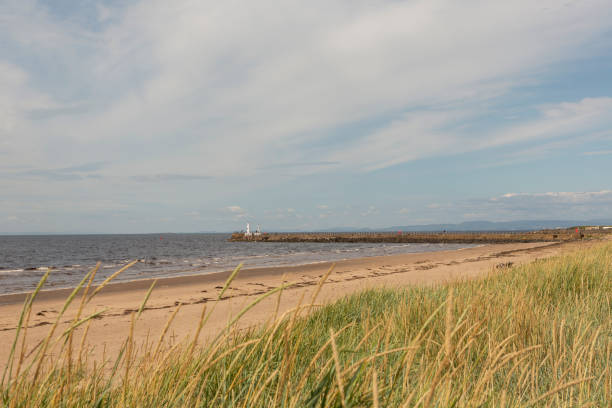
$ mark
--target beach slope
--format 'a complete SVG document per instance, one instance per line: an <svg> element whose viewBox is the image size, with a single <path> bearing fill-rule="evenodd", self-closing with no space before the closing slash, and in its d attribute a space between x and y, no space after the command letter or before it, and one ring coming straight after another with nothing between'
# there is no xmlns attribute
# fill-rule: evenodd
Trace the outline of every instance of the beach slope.
<svg viewBox="0 0 612 408"><path fill-rule="evenodd" d="M459 250L397 255L356 259L337 262L318 297L318 303L327 303L363 289L382 287L399 287L409 285L428 285L478 277L507 266L525 263L593 245L593 240L583 242L557 243L492 244ZM202 336L203 341L223 329L232 317L259 296L284 284L293 284L279 296L271 297L260 303L240 319L239 327L244 328L258 325L296 306L301 299L309 299L322 276L333 266L330 262L309 265L277 268L248 269L241 271L221 300L217 304ZM229 274L225 272L210 274L163 279L158 281L143 313L134 329L135 344L142 344L161 331L169 317L180 307L173 321L168 338L170 342L178 341L194 331L204 306L209 305L215 300ZM130 330L132 313L139 308L151 283L149 279L108 285L83 309L82 316L105 310L90 326L86 346L91 353L91 360L110 358L117 354ZM27 334L27 342L33 347L44 339L70 291L66 290L52 290L39 293L33 307ZM0 344L11 344L25 295L0 295ZM74 302L61 319L56 332L61 333L68 327L78 308L78 302ZM8 358L9 348L1 348L0 361L4 364Z"/></svg>

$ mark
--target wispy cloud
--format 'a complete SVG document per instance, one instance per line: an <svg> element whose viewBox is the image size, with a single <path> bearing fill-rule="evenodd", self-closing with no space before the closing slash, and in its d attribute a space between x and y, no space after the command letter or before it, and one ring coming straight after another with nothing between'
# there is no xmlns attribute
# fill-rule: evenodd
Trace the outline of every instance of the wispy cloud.
<svg viewBox="0 0 612 408"><path fill-rule="evenodd" d="M280 169L289 168L312 167L321 167L336 166L341 163L337 161L314 161L312 162L301 162L281 163L273 164L265 166L257 167L261 170Z"/></svg>
<svg viewBox="0 0 612 408"><path fill-rule="evenodd" d="M250 216L249 212L245 209L237 205L231 205L224 208L223 211L230 214L232 219L235 221L240 221L249 218Z"/></svg>
<svg viewBox="0 0 612 408"><path fill-rule="evenodd" d="M107 197L135 208L150 208L150 215L134 209L131 217L147 228L169 214L185 214L195 207L218 228L250 213L219 209L236 200L253 214L276 208L295 208L298 214L317 220L322 202L337 210L350 201L356 208L347 218L365 213L375 194L399 203L398 180L412 192L420 175L408 174L382 180L375 177L399 164L426 158L440 161L467 152L486 152L478 162L499 163L520 151L523 160L569 151L597 157L592 136L612 128L612 101L603 82L594 98L592 85L577 89L568 92L550 92L550 77L568 76L563 67L589 64L602 71L596 60L609 56L610 33L609 0L574 1L569 8L555 0L496 2L416 1L333 2L317 0L310 2L263 0L254 8L232 2L141 0L95 4L80 1L66 8L54 1L5 1L0 11L2 50L0 57L0 141L2 205L25 210L41 200L46 203L81 202ZM476 185L454 198L446 196L459 176L451 173L431 201L461 201L480 194ZM367 220L385 220L397 215L397 208L369 214ZM47 224L69 224L70 216L47 215ZM537 189L550 190L550 180L540 180ZM193 219L186 215L185 226L193 227ZM124 220L115 222L114 228L124 228ZM192 188L200 181L207 189ZM579 189L575 182L567 190ZM490 184L486 191L498 191Z"/></svg>
<svg viewBox="0 0 612 408"><path fill-rule="evenodd" d="M535 118L519 124L511 124L504 127L477 131L470 129L462 129L465 125L478 120L483 111L449 109L445 110L435 110L415 111L405 114L400 118L335 153L330 156L352 167L368 171L375 170L419 159L456 154L502 146L514 145L526 142L538 142L561 138L571 138L560 142L558 146L548 143L546 147L536 148L540 153L545 149L559 148L576 145L579 141L603 135L609 136L609 129L612 125L612 98L586 98L576 102L564 102L559 104L538 106L534 108ZM532 147L531 156L535 152Z"/></svg>
<svg viewBox="0 0 612 408"><path fill-rule="evenodd" d="M491 201L497 202L501 201L522 200L538 200L542 202L569 203L580 203L605 202L612 202L612 190L600 190L602 191L582 192L555 192L533 193L507 193L501 196L492 198Z"/></svg>
<svg viewBox="0 0 612 408"><path fill-rule="evenodd" d="M573 192L509 193L485 199L478 199L458 200L438 209L434 208L429 209L435 213L451 216L446 219L473 219L503 221L521 219L572 219L570 220L605 218L612 219L612 190L603 190L599 191Z"/></svg>
<svg viewBox="0 0 612 408"><path fill-rule="evenodd" d="M178 182L199 181L208 180L212 178L210 176L191 174L179 174L163 173L161 174L142 175L132 176L132 179L139 182L155 183Z"/></svg>
<svg viewBox="0 0 612 408"><path fill-rule="evenodd" d="M419 107L446 106L491 100L524 83L525 73L568 58L570 52L610 29L604 0L588 2L568 9L551 0L543 2L516 1L500 10L498 3L471 5L445 1L437 5L425 2L380 2L375 6L326 2L311 4L313 14L297 3L282 8L282 20L252 8L238 10L229 2L211 8L208 3L148 1L101 9L100 15L105 24L92 27L80 24L81 20L59 18L42 5L21 6L14 2L7 7L3 35L11 45L34 44L28 51L44 61L62 87L48 86L45 93L33 85L43 73L4 63L7 81L0 89L12 114L0 123L11 123L12 132L28 142L15 142L13 149L36 146L38 159L50 160L42 151L54 151L61 161L77 153L86 156L118 154L120 160L138 155L138 149L120 149L125 141L154 153L138 159L154 167L172 160L195 174L199 170L209 174L250 174L257 169L320 167L322 171L342 165L351 167L362 158L361 149L350 148L348 153L312 160L307 145L333 135L336 127L384 118L391 112L409 112L362 142L373 149L363 168L378 168L425 155L454 153L463 140L439 129L456 115L451 109L432 118ZM83 112L60 112L52 117L33 119L26 114L36 107L55 107L70 94L70 106L91 96L97 99ZM163 141L170 136L180 148L176 157ZM399 151L387 150L390 157L379 157L380 146L389 147L401 143ZM59 141L74 146L71 152L48 148ZM168 19L181 22L180 30L162 23ZM562 120L564 114L577 115L570 106L554 118ZM261 4L261 10L278 7L272 0ZM349 146L360 143L358 135L348 138ZM28 107L15 103L26 100Z"/></svg>
<svg viewBox="0 0 612 408"><path fill-rule="evenodd" d="M588 156L610 155L612 155L612 150L601 150L599 151L594 151L586 152L582 153L583 155Z"/></svg>
<svg viewBox="0 0 612 408"><path fill-rule="evenodd" d="M106 162L93 162L83 164L59 168L39 169L41 168L16 171L10 172L10 177L30 179L39 179L51 181L70 181L81 180L91 178L100 178L101 176L97 172L109 164Z"/></svg>
<svg viewBox="0 0 612 408"><path fill-rule="evenodd" d="M226 207L227 210L233 213L243 213L246 211L239 206L233 205L234 206L230 206Z"/></svg>
<svg viewBox="0 0 612 408"><path fill-rule="evenodd" d="M375 206L370 206L365 210L363 211L359 214L363 217L366 217L378 214L380 213L379 209Z"/></svg>
<svg viewBox="0 0 612 408"><path fill-rule="evenodd" d="M94 162L77 165L56 169L55 171L59 172L72 173L80 173L97 171L107 166L109 162L98 161Z"/></svg>

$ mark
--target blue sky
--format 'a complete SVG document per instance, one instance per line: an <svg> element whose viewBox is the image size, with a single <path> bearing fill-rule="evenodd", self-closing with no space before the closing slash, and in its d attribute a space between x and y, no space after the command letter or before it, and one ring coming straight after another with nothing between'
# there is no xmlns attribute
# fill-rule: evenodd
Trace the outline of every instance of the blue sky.
<svg viewBox="0 0 612 408"><path fill-rule="evenodd" d="M265 229L319 229L345 226L368 227L488 220L612 218L612 6L608 0L483 2L479 1L242 1L1 1L0 9L0 233L181 232L240 229L248 221Z"/></svg>

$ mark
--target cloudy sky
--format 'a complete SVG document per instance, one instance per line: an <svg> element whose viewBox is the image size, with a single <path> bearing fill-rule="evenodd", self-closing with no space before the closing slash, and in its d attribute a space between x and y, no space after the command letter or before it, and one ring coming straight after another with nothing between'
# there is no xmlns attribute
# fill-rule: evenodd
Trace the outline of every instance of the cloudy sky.
<svg viewBox="0 0 612 408"><path fill-rule="evenodd" d="M439 0L238 1L151 0L135 1L0 0L0 232L168 232L240 229L248 221L261 224L264 230L332 228L342 226L376 227L475 220L562 219L612 218L612 5L609 0L467 1Z"/></svg>

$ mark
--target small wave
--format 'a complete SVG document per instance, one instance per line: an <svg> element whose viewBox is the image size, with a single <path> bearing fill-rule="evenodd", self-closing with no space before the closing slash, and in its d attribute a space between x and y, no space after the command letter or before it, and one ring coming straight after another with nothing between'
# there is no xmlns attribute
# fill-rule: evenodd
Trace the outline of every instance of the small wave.
<svg viewBox="0 0 612 408"><path fill-rule="evenodd" d="M23 269L2 269L4 270L0 270L0 274L9 273L15 273L22 272L25 270Z"/></svg>
<svg viewBox="0 0 612 408"><path fill-rule="evenodd" d="M59 269L67 271L77 270L81 269L81 265L67 265L60 268ZM54 269L56 268L51 268Z"/></svg>
<svg viewBox="0 0 612 408"><path fill-rule="evenodd" d="M357 252L361 250L358 248L349 248L347 249L338 249L333 252L338 253L344 253Z"/></svg>

